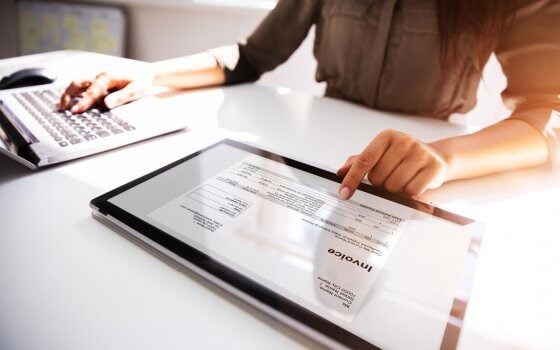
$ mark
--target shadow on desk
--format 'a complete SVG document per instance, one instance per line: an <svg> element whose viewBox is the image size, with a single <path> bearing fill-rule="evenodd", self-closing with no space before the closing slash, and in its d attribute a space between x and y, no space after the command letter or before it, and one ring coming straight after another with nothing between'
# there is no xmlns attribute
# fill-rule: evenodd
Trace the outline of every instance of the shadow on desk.
<svg viewBox="0 0 560 350"><path fill-rule="evenodd" d="M34 172L32 170L17 162L11 159L4 155L0 155L0 184L6 183L16 178L27 175L28 175Z"/></svg>

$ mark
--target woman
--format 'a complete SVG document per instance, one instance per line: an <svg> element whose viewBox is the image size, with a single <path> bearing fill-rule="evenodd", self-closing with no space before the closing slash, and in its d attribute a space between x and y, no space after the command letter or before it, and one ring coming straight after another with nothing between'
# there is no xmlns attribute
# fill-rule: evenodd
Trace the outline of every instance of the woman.
<svg viewBox="0 0 560 350"><path fill-rule="evenodd" d="M427 144L401 132L388 130L377 135L361 153L350 157L337 173L343 178L339 193L342 199L349 199L365 175L372 184L385 187L389 191L417 195L446 181L473 177L556 161L556 135L554 124L560 105L560 3L555 0L281 0L245 43L213 50L207 53L154 63L152 72L142 79L120 78L101 73L94 81L77 81L68 87L60 102L61 108L67 108L72 97L81 95L80 101L70 109L81 113L103 97L106 105L110 108L140 97L152 83L177 88L190 88L253 81L285 61L300 44L312 26L316 25L314 54L318 62L316 80L327 82L326 95L356 102L375 108L443 119L454 113L465 113L474 107L482 69L493 51L496 55L508 79L508 86L502 95L514 110L510 118L472 134L445 139Z"/></svg>

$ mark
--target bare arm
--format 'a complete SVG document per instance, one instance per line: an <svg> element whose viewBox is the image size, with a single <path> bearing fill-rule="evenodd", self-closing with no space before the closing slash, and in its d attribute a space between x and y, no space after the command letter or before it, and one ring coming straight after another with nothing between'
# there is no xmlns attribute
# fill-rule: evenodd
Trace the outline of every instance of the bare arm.
<svg viewBox="0 0 560 350"><path fill-rule="evenodd" d="M153 83L156 85L161 85L181 89L221 85L225 83L225 75L223 69L218 64L213 55L207 52L198 54L156 62L152 64L155 77Z"/></svg>
<svg viewBox="0 0 560 350"><path fill-rule="evenodd" d="M446 180L469 178L526 167L538 165L546 162L549 156L546 140L541 133L525 121L513 119L508 119L472 134L443 140L433 143L429 145L442 155L448 165Z"/></svg>
<svg viewBox="0 0 560 350"><path fill-rule="evenodd" d="M102 73L90 80L79 80L72 82L61 97L59 105L61 109L71 108L72 113L80 113L90 108L96 103L102 101L109 109L142 97L152 85L158 85L167 86L178 89L196 88L209 86L222 85L225 81L225 73L212 54L208 52L198 54L152 63L148 69L133 76L120 76L109 73ZM79 99L75 104L71 104L71 100L75 98Z"/></svg>
<svg viewBox="0 0 560 350"><path fill-rule="evenodd" d="M444 182L456 179L470 178L519 168L533 166L546 162L548 158L548 148L544 136L531 125L521 120L509 119L472 134L450 138L426 144L406 134L396 131L385 131L374 138L361 154L350 157L337 173L344 178L339 191L342 199L350 198L365 175L373 185L383 186L388 190L394 192L402 191L409 195L418 195L430 188L438 187Z"/></svg>

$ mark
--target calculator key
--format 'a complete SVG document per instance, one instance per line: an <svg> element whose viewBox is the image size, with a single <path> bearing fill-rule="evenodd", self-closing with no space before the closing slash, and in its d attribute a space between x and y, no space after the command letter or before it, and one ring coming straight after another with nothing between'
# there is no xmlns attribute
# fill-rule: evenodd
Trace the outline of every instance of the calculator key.
<svg viewBox="0 0 560 350"><path fill-rule="evenodd" d="M74 114L68 110L58 110L56 105L63 90L50 88L30 92L18 93L13 93L12 95L40 126L58 143L60 147L65 147L73 144L77 144L85 140L89 141L129 131L135 130L135 127L108 111L101 111L95 108L79 114Z"/></svg>

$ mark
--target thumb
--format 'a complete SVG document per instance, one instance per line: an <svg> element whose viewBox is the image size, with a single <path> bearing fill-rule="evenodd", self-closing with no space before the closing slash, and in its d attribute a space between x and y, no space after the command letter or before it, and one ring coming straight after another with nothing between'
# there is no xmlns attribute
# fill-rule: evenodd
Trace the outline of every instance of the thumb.
<svg viewBox="0 0 560 350"><path fill-rule="evenodd" d="M139 98L143 95L138 85L133 82L131 82L123 88L108 95L104 98L104 102L107 107L111 109L124 104L135 100Z"/></svg>

